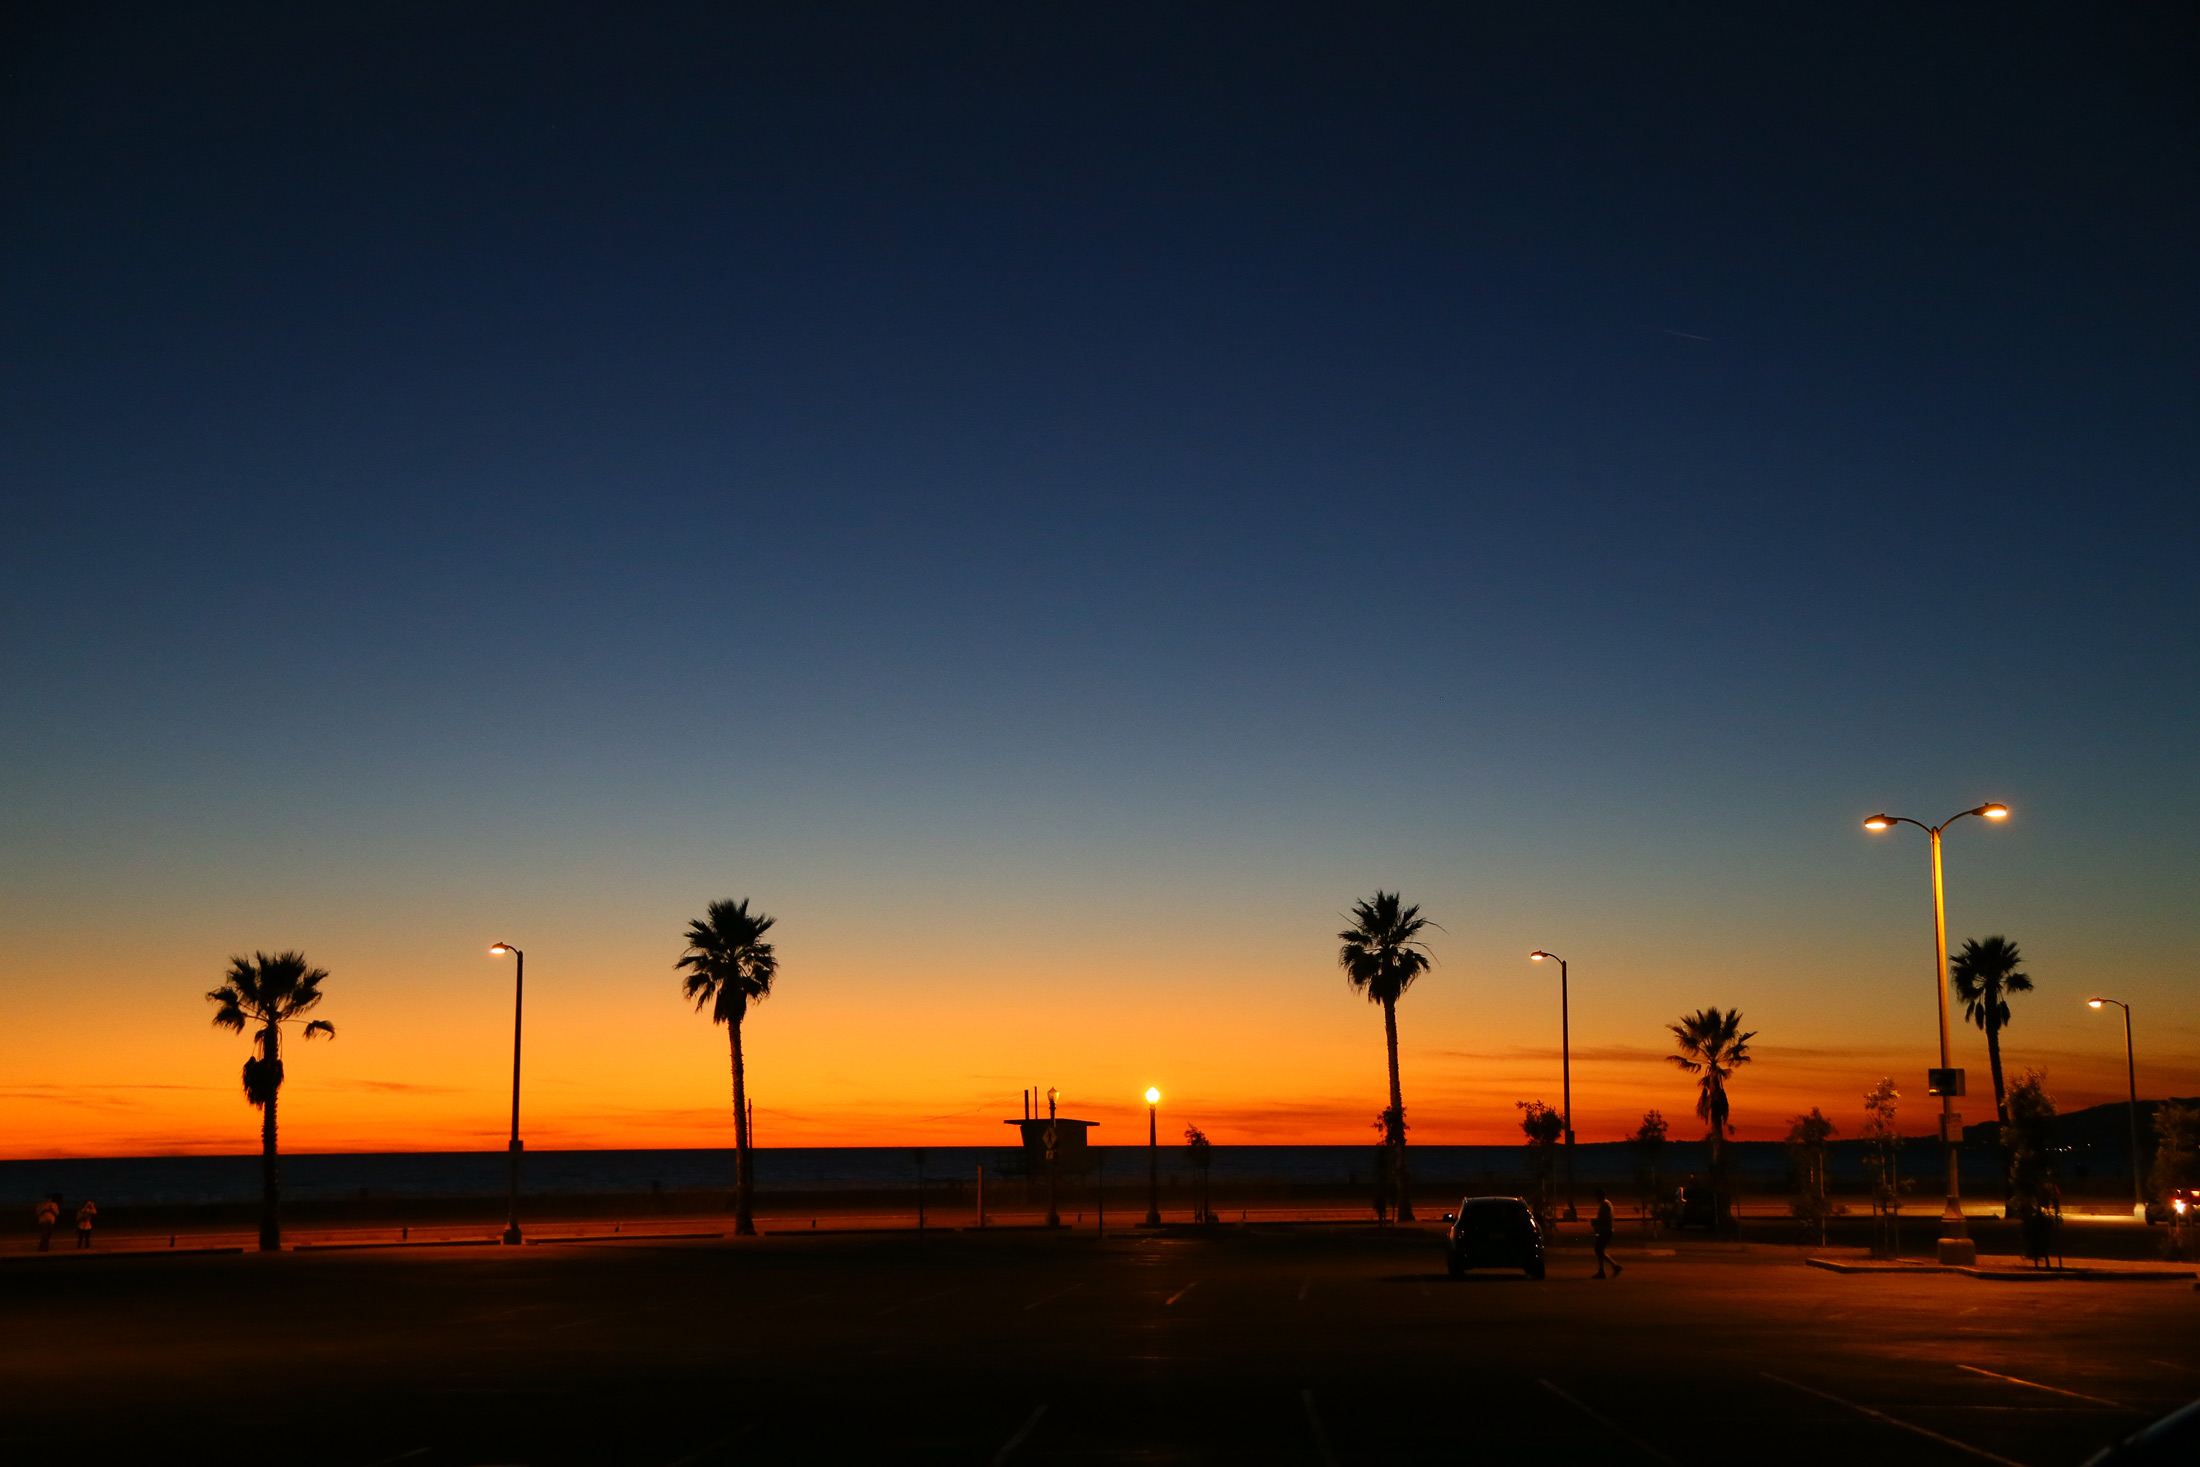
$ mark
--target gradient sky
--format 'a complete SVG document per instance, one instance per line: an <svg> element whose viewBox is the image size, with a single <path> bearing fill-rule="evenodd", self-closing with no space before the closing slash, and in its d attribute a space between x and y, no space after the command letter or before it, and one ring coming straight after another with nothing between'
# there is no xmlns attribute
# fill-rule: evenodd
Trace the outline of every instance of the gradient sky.
<svg viewBox="0 0 2200 1467"><path fill-rule="evenodd" d="M1992 797L2016 815L1949 836L1950 938L2010 934L2037 982L2006 1039L2069 1107L2121 1094L2121 1025L2082 1006L2103 989L2137 1006L2143 1093L2200 1091L2195 485L2200 439L2200 108L2189 7L1088 6L742 6L12 6L0 27L0 1155L252 1150L258 1127L203 997L233 952L299 946L326 968L335 1043L293 1055L282 1117L290 1150L497 1146L510 1038L508 938L530 954L527 1131L533 1147L730 1144L724 1037L677 995L679 934L710 898L745 895L779 918L782 986L747 1025L763 1144L993 1143L1032 1083L1131 1142L1145 1084L1220 1141L1369 1141L1384 1089L1380 1013L1346 991L1332 936L1353 899L1397 887L1439 921L1435 969L1400 1007L1407 1102L1418 1141L1516 1140L1514 1101L1558 1098L1556 976L1524 956L1547 946L1573 961L1576 1127L1609 1140L1653 1105L1695 1133L1662 1025L1703 1004L1739 1005L1761 1038L1733 1093L1740 1134L1770 1137L1813 1104L1853 1133L1864 1088L1893 1073L1921 1131L1934 1029L1926 843L1858 828L1878 808L1934 820ZM1965 1030L1971 1120L1989 1114L1983 1041Z"/></svg>

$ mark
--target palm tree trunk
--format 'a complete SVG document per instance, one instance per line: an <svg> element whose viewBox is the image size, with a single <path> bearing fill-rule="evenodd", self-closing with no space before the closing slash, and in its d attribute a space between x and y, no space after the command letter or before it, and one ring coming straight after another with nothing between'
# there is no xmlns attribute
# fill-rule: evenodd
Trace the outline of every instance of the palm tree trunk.
<svg viewBox="0 0 2200 1467"><path fill-rule="evenodd" d="M263 1111L262 1139L263 1203L259 1234L260 1251L279 1251L281 1247L279 1215L280 1187L278 1152L278 1083L268 1091ZM263 1060L279 1063L279 1030L270 1024L261 1035Z"/></svg>
<svg viewBox="0 0 2200 1467"><path fill-rule="evenodd" d="M1999 1046L1999 1024L1993 1000L1999 995L1989 989L1982 996L1988 1001L1984 1016L1991 1075L1994 1088L1999 1127L2007 1127L2009 1119L2005 1082ZM2002 1131L1997 1129L1996 1136L2004 1173L2005 1217L2009 1211L2008 1203L2014 1194L2014 1178L2013 1159L2008 1146L2001 1140Z"/></svg>
<svg viewBox="0 0 2200 1467"><path fill-rule="evenodd" d="M1408 1173L1405 1151L1402 1092L1399 1067L1397 1031L1394 999L1386 999L1384 1004L1390 1092L1390 1143L1392 1148L1395 1195L1394 1215L1397 1221L1414 1221L1408 1188Z"/></svg>
<svg viewBox="0 0 2200 1467"><path fill-rule="evenodd" d="M751 1189L752 1183L745 1084L745 1065L741 1039L741 1024L738 1016L729 1025L736 1134L735 1231L738 1236L754 1236Z"/></svg>
<svg viewBox="0 0 2200 1467"><path fill-rule="evenodd" d="M1991 1000L1998 996L1990 991L1986 996L1990 1000L1986 1012L1986 1035L1999 1124L2006 1126L2010 1121L1998 1033L2000 1025Z"/></svg>

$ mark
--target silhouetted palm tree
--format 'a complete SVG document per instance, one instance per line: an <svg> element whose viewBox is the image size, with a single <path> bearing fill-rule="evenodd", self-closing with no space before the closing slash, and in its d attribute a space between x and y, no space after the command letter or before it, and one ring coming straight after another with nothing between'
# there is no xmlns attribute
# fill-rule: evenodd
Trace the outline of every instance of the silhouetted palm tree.
<svg viewBox="0 0 2200 1467"><path fill-rule="evenodd" d="M736 1234L753 1236L752 1200L753 1176L741 1025L748 1005L769 996L777 969L776 953L763 936L775 924L771 916L750 913L748 901L711 901L704 919L691 922L687 935L688 949L675 966L687 970L682 991L701 1010L708 1006L714 1021L729 1028L737 1158L735 1196Z"/></svg>
<svg viewBox="0 0 2200 1467"><path fill-rule="evenodd" d="M2010 1022L2011 1014L2006 995L2033 991L2032 980L2018 968L2023 960L2016 944L1997 934L1981 941L1965 940L1961 952L1950 960L1950 984L1965 1006L1966 1017L1985 1031L1999 1122L2006 1127L2010 1120L1999 1039L2000 1031Z"/></svg>
<svg viewBox="0 0 2200 1467"><path fill-rule="evenodd" d="M1725 1084L1738 1067L1751 1061L1747 1046L1756 1031L1739 1032L1739 1009L1724 1011L1711 1006L1668 1026L1678 1045L1678 1052L1666 1058L1685 1072L1699 1077L1699 1096L1695 1113L1709 1124L1713 1177L1723 1176L1724 1138L1730 1129Z"/></svg>
<svg viewBox="0 0 2200 1467"><path fill-rule="evenodd" d="M223 985L205 996L218 1007L212 1023L240 1033L253 1024L257 1053L245 1061L241 1075L247 1101L263 1111L263 1205L259 1242L263 1252L280 1249L278 1137L278 1095L284 1076L281 1048L281 1026L307 1013L324 998L319 986L329 976L325 970L309 966L302 952L288 951L272 956L257 951L251 959L233 957ZM326 1021L315 1019L304 1024L303 1037L334 1036L334 1027Z"/></svg>
<svg viewBox="0 0 2200 1467"><path fill-rule="evenodd" d="M1420 915L1418 905L1402 906L1400 894L1377 891L1372 901L1357 902L1351 913L1351 925L1340 933L1339 961L1353 989L1382 1006L1385 1022L1391 1104L1385 1114L1396 1189L1396 1218L1401 1221L1413 1221L1406 1171L1404 1110L1399 1068L1395 1004L1405 991L1432 964L1419 935L1432 924Z"/></svg>

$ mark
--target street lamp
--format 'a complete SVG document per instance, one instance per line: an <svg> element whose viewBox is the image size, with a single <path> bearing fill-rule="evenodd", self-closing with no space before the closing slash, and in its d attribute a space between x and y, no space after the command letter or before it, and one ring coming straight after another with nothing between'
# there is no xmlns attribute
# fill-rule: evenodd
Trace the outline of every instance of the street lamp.
<svg viewBox="0 0 2200 1467"><path fill-rule="evenodd" d="M1575 1136L1571 1121L1570 1092L1570 1029L1568 987L1568 966L1566 960L1546 951L1539 950L1529 955L1531 961L1551 960L1560 962L1562 1003L1562 1091L1566 1185L1567 1200L1563 1215L1564 1220L1571 1221L1576 1219L1573 1154Z"/></svg>
<svg viewBox="0 0 2200 1467"><path fill-rule="evenodd" d="M522 1145L519 1134L520 1054L524 967L524 953L506 942L491 945L490 954L499 956L509 953L515 957L514 1057L513 1062L511 1129L508 1150L508 1225L502 1241L508 1245L519 1245L523 1239L517 1220L517 1203Z"/></svg>
<svg viewBox="0 0 2200 1467"><path fill-rule="evenodd" d="M2010 812L2001 803L1989 803L1956 814L1934 827L1909 818L1878 814L1864 821L1865 830L1879 832L1903 822L1926 831L1930 839L1935 927L1935 962L1941 1066L1928 1090L1942 1096L1942 1135L1946 1154L1947 1190L1937 1256L1942 1265L1970 1266L1976 1262L1975 1242L1969 1238L1960 1200L1958 1148L1961 1140L1961 1120L1953 1102L1963 1091L1961 1073L1952 1066L1948 997L1948 966L1941 844L1943 830L1968 814L1991 820L2005 819Z"/></svg>
<svg viewBox="0 0 2200 1467"><path fill-rule="evenodd" d="M2118 1000L2097 997L2087 1001L2089 1007L2098 1011L2105 1004L2114 1004L2124 1011L2127 1047L2127 1083L2129 1090L2130 1159L2134 1188L2134 1215L2142 1224L2147 1221L2146 1205L2140 1171L2140 1151L2130 1005Z"/></svg>
<svg viewBox="0 0 2200 1467"><path fill-rule="evenodd" d="M1145 1226L1158 1227L1162 1223L1158 1205L1158 1165L1157 1108L1160 1095L1158 1088L1149 1086L1143 1095L1149 1107L1149 1207L1145 1221Z"/></svg>
<svg viewBox="0 0 2200 1467"><path fill-rule="evenodd" d="M1049 1228L1059 1227L1057 1154L1058 1146L1058 1131L1056 1121L1058 1090L1050 1086L1047 1092L1048 1108L1048 1123L1043 1135L1048 1172L1048 1210L1046 1224Z"/></svg>

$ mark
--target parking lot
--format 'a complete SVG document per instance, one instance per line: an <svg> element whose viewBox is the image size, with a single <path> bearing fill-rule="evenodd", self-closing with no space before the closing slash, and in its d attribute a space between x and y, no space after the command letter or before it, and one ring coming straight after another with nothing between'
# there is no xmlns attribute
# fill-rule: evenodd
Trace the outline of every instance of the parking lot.
<svg viewBox="0 0 2200 1467"><path fill-rule="evenodd" d="M2200 1394L2200 1297L2186 1283L1994 1282L1958 1276L1840 1276L1804 1267L1794 1249L1688 1241L1620 1247L1624 1276L1595 1281L1586 1248L1560 1246L1543 1283L1497 1272L1447 1279L1438 1234L1426 1229L1230 1227L1115 1238L1012 1231L694 1240L25 1261L0 1272L0 1452L7 1460L374 1464L689 1464L857 1460L937 1463L1388 1463L1421 1458L1641 1462L2068 1463Z"/></svg>

